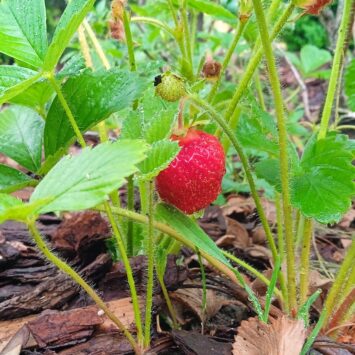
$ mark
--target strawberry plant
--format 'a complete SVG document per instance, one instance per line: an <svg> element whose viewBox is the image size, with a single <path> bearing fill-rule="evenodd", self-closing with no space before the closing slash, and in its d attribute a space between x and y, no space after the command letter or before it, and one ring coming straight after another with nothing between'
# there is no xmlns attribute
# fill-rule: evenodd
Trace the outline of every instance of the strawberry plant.
<svg viewBox="0 0 355 355"><path fill-rule="evenodd" d="M164 275L168 254L178 252L183 245L197 253L204 279L202 258L220 273L244 287L259 319L267 324L273 296L278 299L283 312L291 318L300 318L309 328L309 310L319 293L312 294L309 287L310 251L315 223L330 224L338 222L350 207L354 193L354 142L341 132L346 125L340 125L337 112L343 67L345 67L345 91L350 109L354 108L354 60L347 67L347 40L354 0L345 0L333 59L328 51L308 45L293 60L305 76L316 75L320 67L332 60L327 91L319 122L306 131L286 109L273 44L288 21L296 21L302 13L318 14L329 1L283 2L274 0L265 7L260 0L240 0L237 15L216 2L204 0L171 0L147 3L145 7L120 0L112 0L110 29L113 39L99 39L91 24L95 0L69 0L49 43L46 25L46 9L44 0L1 0L0 5L0 52L12 59L10 64L0 66L0 153L15 161L18 168L0 163L0 223L13 219L26 224L37 246L44 256L79 284L125 335L136 353L140 354L149 349L151 342L153 287L156 273L175 326L177 322L164 282ZM135 320L136 335L126 327L82 276L52 252L36 226L36 221L42 213L98 210L110 221L113 237L110 246L124 265L131 294ZM246 262L218 247L196 222L199 212L215 201L220 192L229 152L238 157L242 170L235 175L242 175L254 202L275 264L273 275L269 279ZM303 348L302 355L307 352L320 329L329 327L333 316L345 322L350 316L341 310L340 303L349 301L354 282L355 243L353 241L328 295L318 321ZM235 28L220 62L214 61L210 54L214 38L197 26L199 12L211 16ZM129 257L146 254L148 262L145 313L141 309ZM278 232L276 236L270 225L259 194L260 181L266 181L277 208ZM242 45L251 52L238 75L237 82L225 80L233 55ZM232 262L238 264L267 286L266 300L261 302ZM272 96L265 102L260 73L263 58ZM10 194L25 187L33 187L33 193L27 203ZM86 134L90 129L98 132L99 142L96 146L88 146ZM117 190L127 185L127 207L123 209ZM134 209L134 189L139 191L140 211ZM68 153L75 142L80 152ZM296 135L308 141L297 145ZM140 38L137 28L144 30Z"/></svg>

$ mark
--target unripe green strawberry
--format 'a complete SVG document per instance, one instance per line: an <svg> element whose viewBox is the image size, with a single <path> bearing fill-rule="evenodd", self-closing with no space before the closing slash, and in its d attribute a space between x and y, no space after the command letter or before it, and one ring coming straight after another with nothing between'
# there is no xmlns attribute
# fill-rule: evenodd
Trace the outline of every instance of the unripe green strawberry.
<svg viewBox="0 0 355 355"><path fill-rule="evenodd" d="M163 74L155 77L154 86L156 87L155 91L156 95L160 96L162 98L167 101L173 102L177 101L184 96L185 96L186 92L184 83L182 79L176 75L170 72L166 72Z"/></svg>

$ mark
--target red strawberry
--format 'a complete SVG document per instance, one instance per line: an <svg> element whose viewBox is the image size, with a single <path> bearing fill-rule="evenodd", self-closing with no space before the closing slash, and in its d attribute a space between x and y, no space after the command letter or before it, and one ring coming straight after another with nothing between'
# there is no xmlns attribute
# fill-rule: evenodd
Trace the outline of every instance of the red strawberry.
<svg viewBox="0 0 355 355"><path fill-rule="evenodd" d="M172 136L171 139L177 141L182 148L177 156L170 165L157 176L156 181L156 186L159 194L162 200L176 207L187 214L191 214L206 207L216 199L221 190L221 185L222 179L225 173L225 154L222 146L216 137L201 131L190 129L184 137L178 136Z"/></svg>

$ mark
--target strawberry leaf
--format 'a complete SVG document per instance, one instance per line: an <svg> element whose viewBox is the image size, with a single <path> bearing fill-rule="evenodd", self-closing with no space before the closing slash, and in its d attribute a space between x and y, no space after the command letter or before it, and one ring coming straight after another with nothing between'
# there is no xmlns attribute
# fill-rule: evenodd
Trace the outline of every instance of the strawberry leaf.
<svg viewBox="0 0 355 355"><path fill-rule="evenodd" d="M8 156L29 170L35 172L39 169L41 164L42 146L44 122L42 118L33 110L20 106L12 106L0 113L0 134L1 138L0 143L0 152Z"/></svg>
<svg viewBox="0 0 355 355"><path fill-rule="evenodd" d="M72 157L70 155L63 158L45 177L36 188L31 197L30 202L35 202L39 200L46 199L51 200L48 204L42 207L39 212L43 213L53 211L64 211L68 210L73 211L87 209L97 205L105 200L108 194L118 188L125 182L125 178L138 170L136 165L144 159L147 148L143 141L135 140L136 141L121 140L114 143L108 142L99 145L93 149L89 147L83 149L80 155Z"/></svg>
<svg viewBox="0 0 355 355"><path fill-rule="evenodd" d="M157 205L156 210L156 216L158 220L162 220L184 237L195 245L195 247L218 260L230 268L231 266L229 262L225 257L222 252L218 247L206 233L198 226L196 222L192 220L187 216L172 206L162 203Z"/></svg>
<svg viewBox="0 0 355 355"><path fill-rule="evenodd" d="M355 111L355 59L353 59L349 64L346 69L345 76L344 74L345 83L344 81L345 92L348 98L348 104L349 108L353 111Z"/></svg>
<svg viewBox="0 0 355 355"><path fill-rule="evenodd" d="M83 132L106 118L113 113L127 107L136 99L137 99L145 87L145 82L137 74L115 68L109 71L102 70L94 72L87 70L75 77L69 78L62 88L65 97L80 129ZM46 121L44 143L46 156L53 155L61 148L67 146L75 135L64 110L57 96L53 101L49 110Z"/></svg>
<svg viewBox="0 0 355 355"><path fill-rule="evenodd" d="M83 20L87 14L92 8L94 4L95 0L71 0L68 4L62 16L61 17L54 33L52 41L45 56L43 68L44 70L49 71L55 67L68 44L72 37Z"/></svg>
<svg viewBox="0 0 355 355"><path fill-rule="evenodd" d="M0 52L17 59L34 67L41 67L43 63L44 57L47 50L46 15L45 0L3 0L0 5Z"/></svg>
<svg viewBox="0 0 355 355"><path fill-rule="evenodd" d="M0 104L7 102L12 98L21 93L29 87L38 80L39 74L33 70L12 65L0 65Z"/></svg>
<svg viewBox="0 0 355 355"><path fill-rule="evenodd" d="M295 207L299 208L304 215L309 218L313 218L322 223L333 223L339 221L344 213L348 210L351 205L351 198L355 192L354 184L355 172L355 168L352 164L353 156L353 143L344 135L329 134L325 139L317 140L313 136L308 143L302 157L299 168L295 172L291 184L292 203Z"/></svg>
<svg viewBox="0 0 355 355"><path fill-rule="evenodd" d="M9 193L30 185L35 181L20 171L5 165L0 164L0 191Z"/></svg>
<svg viewBox="0 0 355 355"><path fill-rule="evenodd" d="M150 180L159 174L163 170L169 166L180 150L180 148L177 142L167 141L158 141L153 144L150 151L148 152L147 157L143 162L138 165L141 173L139 176L139 179L144 180Z"/></svg>

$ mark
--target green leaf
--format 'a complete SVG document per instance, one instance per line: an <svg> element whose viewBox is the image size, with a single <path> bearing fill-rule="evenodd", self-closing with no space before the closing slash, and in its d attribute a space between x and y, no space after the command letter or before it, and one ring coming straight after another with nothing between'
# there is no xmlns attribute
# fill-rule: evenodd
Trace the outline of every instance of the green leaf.
<svg viewBox="0 0 355 355"><path fill-rule="evenodd" d="M155 143L154 142L151 148L147 155L147 158L141 163L138 166L141 173L138 179L147 180L151 180L156 176L163 170L169 166L180 150L180 148L177 142L167 141L159 141Z"/></svg>
<svg viewBox="0 0 355 355"><path fill-rule="evenodd" d="M121 128L120 138L123 139L138 139L143 138L143 129L142 116L140 112L138 111L131 111L128 116L123 122L122 129Z"/></svg>
<svg viewBox="0 0 355 355"><path fill-rule="evenodd" d="M302 67L302 68L305 73L305 74L310 73L314 71L332 60L332 56L331 55L328 51L321 49L320 49L315 46L309 44L302 47L300 54Z"/></svg>
<svg viewBox="0 0 355 355"><path fill-rule="evenodd" d="M20 171L5 165L0 164L0 191L9 193L23 188L30 185L35 182L35 181Z"/></svg>
<svg viewBox="0 0 355 355"><path fill-rule="evenodd" d="M278 155L278 143L276 125L271 115L261 109L255 101L255 99L249 96L248 100L250 104L250 108L242 114L238 122L236 135L237 135L243 147L266 152L272 155Z"/></svg>
<svg viewBox="0 0 355 355"><path fill-rule="evenodd" d="M30 86L24 91L12 98L10 102L21 105L29 107L38 108L43 108L50 99L54 92L52 87L47 80L42 79L41 81L36 82Z"/></svg>
<svg viewBox="0 0 355 355"><path fill-rule="evenodd" d="M41 67L47 48L46 17L45 0L3 0L0 5L0 52L17 59L30 65L36 67Z"/></svg>
<svg viewBox="0 0 355 355"><path fill-rule="evenodd" d="M13 97L19 94L25 90L33 84L39 78L40 74L32 70L12 65L2 65L0 68L0 104L9 101Z"/></svg>
<svg viewBox="0 0 355 355"><path fill-rule="evenodd" d="M60 19L53 36L53 38L46 55L44 61L44 70L49 71L55 67L68 44L72 37L83 20L88 13L92 8L94 4L95 0L71 0L68 4L61 18Z"/></svg>
<svg viewBox="0 0 355 355"><path fill-rule="evenodd" d="M138 138L143 138L150 144L164 139L170 136L176 120L177 104L173 103L165 103L160 98L155 96L153 90L147 90L141 103L138 110L130 112L127 118L124 120L120 137L133 139Z"/></svg>
<svg viewBox="0 0 355 355"><path fill-rule="evenodd" d="M41 213L53 211L64 211L68 210L72 211L81 210L93 207L102 202L107 198L108 194L121 186L124 182L126 177L137 171L136 165L145 158L144 154L147 150L147 146L141 141L120 140L114 143L108 142L99 145L92 149L90 147L83 149L80 155L72 157L70 155L63 158L45 177L37 187L31 197L30 202L32 202L47 198L51 200L47 205L40 209Z"/></svg>
<svg viewBox="0 0 355 355"><path fill-rule="evenodd" d="M225 21L231 23L236 23L237 21L237 16L222 6L218 4L215 2L207 0L188 0L188 6L197 10L200 12L210 15L215 18L217 18ZM180 5L179 4L178 0L176 0L173 2L177 5Z"/></svg>
<svg viewBox="0 0 355 355"><path fill-rule="evenodd" d="M44 122L40 116L34 111L28 108L19 106L11 106L11 107L1 112L0 113L0 134L1 138L0 143L0 152L8 156L29 170L35 172L39 169L41 164L42 146Z"/></svg>
<svg viewBox="0 0 355 355"><path fill-rule="evenodd" d="M270 159L261 160L255 164L255 172L258 178L264 179L265 180L270 184L275 187L277 191L281 192L280 166L278 161L279 160L270 158Z"/></svg>
<svg viewBox="0 0 355 355"><path fill-rule="evenodd" d="M7 220L14 220L22 222L26 222L27 219L32 216L36 216L38 213L37 211L44 205L49 201L45 200L39 200L34 203L29 204L25 204L20 200L10 195L0 193L0 224Z"/></svg>
<svg viewBox="0 0 355 355"><path fill-rule="evenodd" d="M138 98L145 87L146 82L140 78L137 74L115 68L109 71L102 70L94 72L88 70L75 77L68 79L62 88L65 97L73 113L80 130L83 132L106 118L113 113L129 106L134 100ZM64 110L57 96L52 103L48 113L46 121L44 143L46 156L56 154L54 153L62 147L67 146L75 135Z"/></svg>
<svg viewBox="0 0 355 355"><path fill-rule="evenodd" d="M58 79L62 79L66 77L77 75L78 75L79 72L85 68L86 68L85 61L81 54L73 54L65 63L62 69L57 73L56 78Z"/></svg>
<svg viewBox="0 0 355 355"><path fill-rule="evenodd" d="M345 93L348 99L347 103L348 103L349 108L353 111L355 111L355 59L353 59L349 64L346 69L344 78L345 80L344 86L345 88Z"/></svg>
<svg viewBox="0 0 355 355"><path fill-rule="evenodd" d="M144 127L144 137L148 143L153 143L164 139L169 137L175 122L175 114L176 110L175 106L169 106L169 108L155 111L155 114L150 117L149 121L145 120L146 123Z"/></svg>
<svg viewBox="0 0 355 355"><path fill-rule="evenodd" d="M225 257L220 249L216 245L208 235L192 220L187 216L175 208L169 205L162 203L157 205L156 210L156 215L157 219L161 220L168 224L172 228L178 232L182 236L194 244L197 248L218 260L228 267L231 267L230 263Z"/></svg>
<svg viewBox="0 0 355 355"><path fill-rule="evenodd" d="M351 198L354 194L355 190L354 188L355 168L352 164L353 156L352 152L349 148L349 142L347 137L343 135L336 135L332 134L324 139L318 140L313 136L306 147L301 160L299 168L291 182L291 190L292 202L295 207L299 208L304 215L309 218L313 218L322 223L333 223L339 221L344 213L348 210L351 205Z"/></svg>

